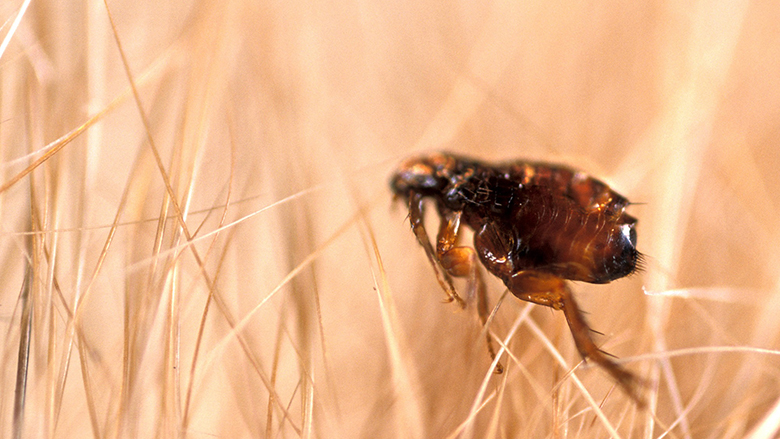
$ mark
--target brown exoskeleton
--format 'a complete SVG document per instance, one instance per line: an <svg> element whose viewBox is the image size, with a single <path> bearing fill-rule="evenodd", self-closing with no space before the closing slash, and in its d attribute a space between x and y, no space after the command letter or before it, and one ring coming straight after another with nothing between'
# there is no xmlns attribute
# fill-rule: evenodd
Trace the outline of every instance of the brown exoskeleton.
<svg viewBox="0 0 780 439"><path fill-rule="evenodd" d="M623 212L629 202L600 181L566 167L520 161L493 165L445 153L435 153L406 160L391 178L391 187L396 196L407 201L413 233L424 249L449 300L465 308L465 303L455 290L450 277L468 278L468 297L476 296L478 312L484 326L489 313L484 285L477 262L503 281L511 293L519 299L563 311L580 355L602 366L636 402L643 404L638 389L640 380L604 354L592 340L589 328L565 280L606 283L635 272L642 257L636 248L636 219ZM423 212L425 197L434 200L441 221L435 251L425 230ZM462 222L474 231L474 247L458 246L457 241ZM488 347L492 357L496 354L488 335Z"/></svg>

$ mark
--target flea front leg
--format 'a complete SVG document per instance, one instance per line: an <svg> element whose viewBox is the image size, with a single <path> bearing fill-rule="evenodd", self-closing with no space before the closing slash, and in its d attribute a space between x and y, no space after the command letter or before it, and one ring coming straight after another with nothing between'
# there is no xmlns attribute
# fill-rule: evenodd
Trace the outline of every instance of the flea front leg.
<svg viewBox="0 0 780 439"><path fill-rule="evenodd" d="M605 369L620 385L631 398L635 400L640 407L644 405L644 401L639 392L641 381L634 375L612 360L599 349L591 337L591 331L580 310L571 292L563 279L547 273L531 270L517 272L505 280L507 287L519 299L546 306L563 311L578 350L582 357L593 361Z"/></svg>
<svg viewBox="0 0 780 439"><path fill-rule="evenodd" d="M418 193L412 192L409 198L409 204L410 220L413 231L418 241L423 248L434 270L437 280L448 297L447 303L455 301L461 308L465 308L465 303L458 295L455 290L450 276L447 269L442 266L440 261L430 242L430 240L424 225L423 204L423 196Z"/></svg>

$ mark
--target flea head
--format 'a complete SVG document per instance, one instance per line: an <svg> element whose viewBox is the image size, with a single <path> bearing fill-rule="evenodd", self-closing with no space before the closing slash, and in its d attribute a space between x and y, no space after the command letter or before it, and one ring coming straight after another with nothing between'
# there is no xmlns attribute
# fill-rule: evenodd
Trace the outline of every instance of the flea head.
<svg viewBox="0 0 780 439"><path fill-rule="evenodd" d="M441 191L447 184L450 176L456 164L451 156L436 153L423 156L411 158L401 164L391 178L390 185L395 195L408 198L412 192L416 192L425 195L435 194Z"/></svg>

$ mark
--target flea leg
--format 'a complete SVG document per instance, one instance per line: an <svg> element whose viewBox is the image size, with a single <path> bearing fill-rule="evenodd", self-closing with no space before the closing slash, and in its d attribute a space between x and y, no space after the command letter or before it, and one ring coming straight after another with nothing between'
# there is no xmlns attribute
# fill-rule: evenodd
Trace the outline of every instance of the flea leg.
<svg viewBox="0 0 780 439"><path fill-rule="evenodd" d="M624 390L640 407L644 406L644 401L639 392L642 382L634 375L612 360L599 349L591 337L591 331L569 289L566 285L564 280L556 276L542 272L527 270L518 272L505 280L506 285L515 296L522 300L550 307L556 310L562 310L569 326L577 348L582 357L593 361L606 370L619 384Z"/></svg>
<svg viewBox="0 0 780 439"><path fill-rule="evenodd" d="M423 204L423 195L413 192L409 199L409 204L410 220L413 231L418 241L423 248L434 270L437 280L448 297L447 302L451 302L455 301L461 308L465 308L465 302L457 294L452 283L452 280L446 269L443 268L439 259L430 242L430 240L424 225Z"/></svg>
<svg viewBox="0 0 780 439"><path fill-rule="evenodd" d="M444 212L437 238L437 254L442 266L448 274L454 277L461 277L466 278L468 287L467 298L471 301L476 295L478 314L482 325L485 329L488 349L491 359L495 359L496 353L491 336L487 330L486 325L489 314L485 284L478 266L478 258L474 249L464 246L457 246L458 235L460 226L461 211ZM503 373L503 367L499 362L495 368L495 373Z"/></svg>

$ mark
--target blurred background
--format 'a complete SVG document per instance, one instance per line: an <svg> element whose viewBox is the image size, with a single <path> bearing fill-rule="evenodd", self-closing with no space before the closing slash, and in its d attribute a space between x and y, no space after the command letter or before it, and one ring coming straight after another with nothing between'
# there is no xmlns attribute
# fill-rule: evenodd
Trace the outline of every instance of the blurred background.
<svg viewBox="0 0 780 439"><path fill-rule="evenodd" d="M776 438L780 421L780 216L780 8L771 2L718 1L584 2L269 1L79 2L9 0L0 4L0 209L0 427L3 437L585 437ZM506 373L494 376L474 305L463 311L448 303L408 225L406 207L393 201L386 182L398 163L410 155L442 149L490 160L541 160L574 166L602 179L635 203L628 211L638 218L639 249L647 256L644 272L606 285L572 284L602 347L646 381L647 409L638 408L604 371L581 363L562 314L506 297L489 329L509 349L501 358ZM505 291L500 281L488 276L490 305L498 303Z"/></svg>

